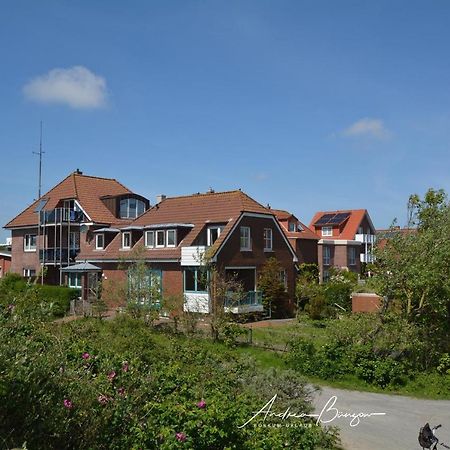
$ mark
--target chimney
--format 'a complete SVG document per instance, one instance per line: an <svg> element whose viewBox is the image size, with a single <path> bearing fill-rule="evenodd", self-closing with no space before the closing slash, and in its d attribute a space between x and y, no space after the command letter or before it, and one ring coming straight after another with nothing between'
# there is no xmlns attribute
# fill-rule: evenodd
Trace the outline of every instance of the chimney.
<svg viewBox="0 0 450 450"><path fill-rule="evenodd" d="M156 196L156 204L160 203L164 200L166 199L166 195L162 194L160 194Z"/></svg>
<svg viewBox="0 0 450 450"><path fill-rule="evenodd" d="M78 168L77 168L74 173L78 175L82 175L84 173Z"/></svg>

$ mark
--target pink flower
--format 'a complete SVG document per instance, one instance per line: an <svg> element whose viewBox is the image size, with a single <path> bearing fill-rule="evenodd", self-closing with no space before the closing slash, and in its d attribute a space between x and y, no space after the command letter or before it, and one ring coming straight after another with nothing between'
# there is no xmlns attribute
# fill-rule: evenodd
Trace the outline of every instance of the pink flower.
<svg viewBox="0 0 450 450"><path fill-rule="evenodd" d="M117 391L120 396L124 396L125 394L125 388L123 387L121 387L117 389Z"/></svg>
<svg viewBox="0 0 450 450"><path fill-rule="evenodd" d="M187 437L186 438L186 434L182 432L178 432L177 434L176 432L176 439L181 442L185 442Z"/></svg>
<svg viewBox="0 0 450 450"><path fill-rule="evenodd" d="M63 403L65 408L70 409L74 408L73 407L73 404L71 400L67 399L66 400L65 398Z"/></svg>
<svg viewBox="0 0 450 450"><path fill-rule="evenodd" d="M98 402L103 405L107 404L109 400L107 396L103 394L102 394L98 396Z"/></svg>
<svg viewBox="0 0 450 450"><path fill-rule="evenodd" d="M90 359L91 355L87 352L84 352L82 355L82 359L86 360Z"/></svg>
<svg viewBox="0 0 450 450"><path fill-rule="evenodd" d="M206 407L206 402L202 399L201 401L197 403L197 407L201 409L207 408Z"/></svg>
<svg viewBox="0 0 450 450"><path fill-rule="evenodd" d="M124 372L128 372L129 370L129 365L127 361L124 361L122 367L122 371Z"/></svg>
<svg viewBox="0 0 450 450"><path fill-rule="evenodd" d="M116 372L114 371L110 371L112 372L109 372L107 376L110 381L113 381L116 376Z"/></svg>

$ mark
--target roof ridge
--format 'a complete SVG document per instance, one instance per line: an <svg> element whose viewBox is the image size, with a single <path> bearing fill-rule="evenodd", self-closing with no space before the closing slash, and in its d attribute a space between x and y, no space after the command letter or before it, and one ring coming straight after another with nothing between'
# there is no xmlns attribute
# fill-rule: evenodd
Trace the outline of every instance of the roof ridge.
<svg viewBox="0 0 450 450"><path fill-rule="evenodd" d="M236 193L242 192L241 189L236 189L234 190L214 192L206 192L202 193L200 192L192 194L176 196L165 197L167 198L162 201L168 200L193 197L194 198L205 196L210 196L227 194Z"/></svg>
<svg viewBox="0 0 450 450"><path fill-rule="evenodd" d="M89 178L97 179L102 180L113 181L117 183L130 192L132 192L131 190L122 183L115 178L102 177L98 176L91 175L87 175L83 173L79 173L74 172L73 171L71 175Z"/></svg>

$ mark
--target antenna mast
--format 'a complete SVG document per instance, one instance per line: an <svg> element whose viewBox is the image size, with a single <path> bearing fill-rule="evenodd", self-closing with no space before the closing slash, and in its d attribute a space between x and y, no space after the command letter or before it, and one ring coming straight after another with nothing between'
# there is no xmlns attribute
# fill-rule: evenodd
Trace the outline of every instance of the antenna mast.
<svg viewBox="0 0 450 450"><path fill-rule="evenodd" d="M33 152L33 154L39 155L39 175L38 194L38 200L41 196L42 178L42 156L44 152L42 150L42 121L40 121L40 139L39 152Z"/></svg>

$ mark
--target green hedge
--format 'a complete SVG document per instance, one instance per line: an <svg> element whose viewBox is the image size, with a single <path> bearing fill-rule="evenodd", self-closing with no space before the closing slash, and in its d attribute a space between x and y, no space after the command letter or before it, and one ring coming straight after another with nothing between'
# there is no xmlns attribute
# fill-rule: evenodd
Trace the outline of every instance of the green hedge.
<svg viewBox="0 0 450 450"><path fill-rule="evenodd" d="M80 296L80 290L70 288L63 286L41 285L27 282L24 278L16 274L9 274L0 280L0 304L6 306L14 303L15 299L19 297L23 300L26 297L30 298L30 302L35 301L43 303L50 311L53 316L60 317L64 315L70 308L70 301Z"/></svg>

